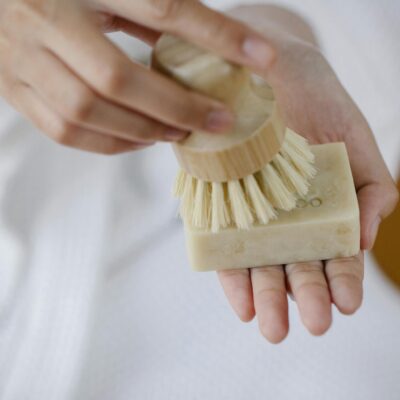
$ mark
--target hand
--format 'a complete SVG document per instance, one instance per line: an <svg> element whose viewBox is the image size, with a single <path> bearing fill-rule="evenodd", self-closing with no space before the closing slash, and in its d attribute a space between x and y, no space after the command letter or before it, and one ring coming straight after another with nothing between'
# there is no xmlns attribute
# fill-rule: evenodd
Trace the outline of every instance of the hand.
<svg viewBox="0 0 400 400"><path fill-rule="evenodd" d="M90 151L109 154L137 149L151 145L156 141L177 141L183 139L189 130L200 129L212 132L224 131L232 122L233 117L223 104L190 91L149 69L132 61L105 37L103 31L120 30L153 44L162 31L178 34L231 60L259 70L268 68L274 59L274 52L267 40L244 25L209 9L196 0L122 0L117 2L112 0L0 0L0 94L49 136L59 143Z"/></svg>
<svg viewBox="0 0 400 400"><path fill-rule="evenodd" d="M381 220L392 212L398 200L398 193L377 146L368 123L342 86L319 50L312 46L295 38L275 32L275 43L278 53L277 62L265 76L273 88L281 109L290 128L308 138L311 143L345 142L349 156L359 202L361 225L361 249L366 250L372 248ZM270 342L277 343L283 340L288 332L288 312L287 293L291 294L296 302L303 323L312 334L321 335L330 327L332 319L331 310L332 302L342 314L353 314L362 303L363 255L362 251L356 256L350 258L272 266L260 268L222 271L218 274L227 297L236 313L244 321L249 321L257 314L260 331ZM244 18L243 9L236 14Z"/></svg>

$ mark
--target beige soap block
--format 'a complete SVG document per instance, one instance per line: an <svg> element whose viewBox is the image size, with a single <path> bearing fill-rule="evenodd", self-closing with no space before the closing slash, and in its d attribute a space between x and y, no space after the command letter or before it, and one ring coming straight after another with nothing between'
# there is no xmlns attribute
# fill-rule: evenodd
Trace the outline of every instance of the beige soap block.
<svg viewBox="0 0 400 400"><path fill-rule="evenodd" d="M352 175L345 146L342 142L311 146L316 158L316 167L318 171L306 198L298 200L297 208L289 212L279 212L278 218L267 225L260 225L247 230L239 230L232 228L224 229L216 233L192 228L185 224L185 233L190 262L194 270L202 271L262 266L353 256L358 253L360 240L359 210Z"/></svg>

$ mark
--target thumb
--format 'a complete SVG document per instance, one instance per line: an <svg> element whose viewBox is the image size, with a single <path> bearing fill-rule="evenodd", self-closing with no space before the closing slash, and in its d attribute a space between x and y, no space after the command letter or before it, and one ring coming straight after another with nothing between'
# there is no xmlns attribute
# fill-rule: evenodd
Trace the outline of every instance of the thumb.
<svg viewBox="0 0 400 400"><path fill-rule="evenodd" d="M366 250L372 249L378 232L381 221L389 215L395 208L399 198L397 189L394 184L387 183L383 184L379 183L371 183L360 188L357 193L360 211L361 233L361 249Z"/></svg>

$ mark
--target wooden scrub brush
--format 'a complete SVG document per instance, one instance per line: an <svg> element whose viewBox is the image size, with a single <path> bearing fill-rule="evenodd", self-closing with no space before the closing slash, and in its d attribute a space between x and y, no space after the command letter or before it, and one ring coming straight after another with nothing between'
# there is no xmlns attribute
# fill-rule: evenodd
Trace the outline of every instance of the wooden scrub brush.
<svg viewBox="0 0 400 400"><path fill-rule="evenodd" d="M174 189L175 195L181 199L180 214L185 223L194 228L216 232L221 229L234 226L239 229L247 229L256 224L266 224L271 220L277 218L277 208L288 211L296 207L297 198L307 195L310 180L316 173L313 155L306 140L285 126L278 109L271 88L264 82L257 82L247 69L233 64L215 55L173 36L164 34L157 43L153 55L153 64L156 69L191 89L219 100L228 105L236 116L234 127L228 132L221 134L213 134L197 131L192 132L186 139L173 145L181 170L177 177Z"/></svg>

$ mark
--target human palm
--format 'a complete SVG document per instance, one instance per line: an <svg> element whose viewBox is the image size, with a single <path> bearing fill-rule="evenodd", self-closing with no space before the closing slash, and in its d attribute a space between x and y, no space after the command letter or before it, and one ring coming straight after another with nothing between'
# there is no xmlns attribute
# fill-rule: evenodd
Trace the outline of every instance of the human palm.
<svg viewBox="0 0 400 400"><path fill-rule="evenodd" d="M293 39L278 56L276 64L268 73L267 78L273 89L280 108L290 128L307 138L312 143L345 142L349 157L359 202L361 227L361 250L372 248L380 221L392 211L397 201L397 193L367 122L339 81L324 57L315 47ZM303 323L312 334L321 335L330 327L332 319L332 303L344 314L350 314L356 311L362 303L363 257L363 250L356 256L349 258L271 266L256 268L222 271L218 274L227 297L239 317L244 321L250 321L256 314L261 332L270 341L276 343L284 339L288 331L288 292L296 302Z"/></svg>

